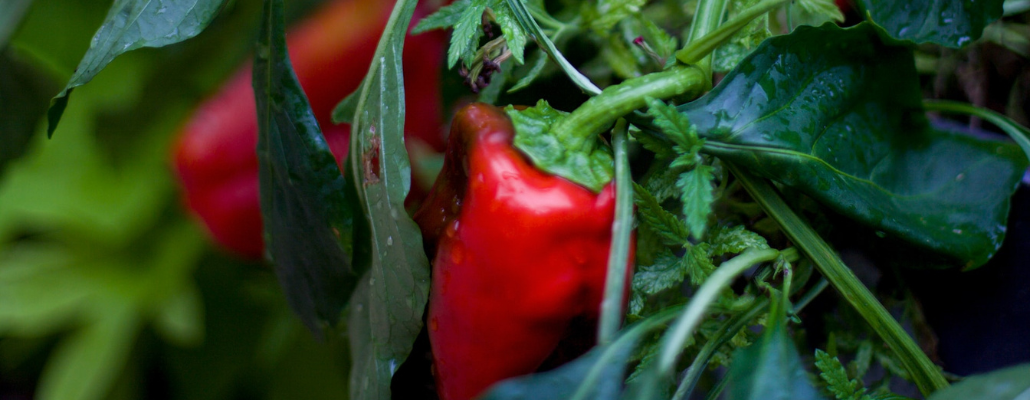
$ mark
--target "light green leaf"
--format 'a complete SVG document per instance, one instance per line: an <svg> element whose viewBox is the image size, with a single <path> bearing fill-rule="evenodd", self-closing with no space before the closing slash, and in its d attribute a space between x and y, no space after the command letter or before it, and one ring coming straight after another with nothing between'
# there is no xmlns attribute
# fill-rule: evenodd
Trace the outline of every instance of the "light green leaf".
<svg viewBox="0 0 1030 400"><path fill-rule="evenodd" d="M796 0L793 4L808 14L813 16L817 16L839 22L843 22L845 18L834 0Z"/></svg>
<svg viewBox="0 0 1030 400"><path fill-rule="evenodd" d="M682 210L687 224L693 237L698 238L702 237L708 224L708 216L712 213L711 205L714 200L712 182L714 178L712 172L714 167L702 164L689 171L682 173L675 184L681 191Z"/></svg>
<svg viewBox="0 0 1030 400"><path fill-rule="evenodd" d="M770 248L765 238L758 234L748 230L742 225L731 227L722 227L714 229L706 240L712 245L710 250L712 255L717 257L729 253L738 253L752 247L760 249Z"/></svg>
<svg viewBox="0 0 1030 400"><path fill-rule="evenodd" d="M73 89L87 83L116 57L126 52L145 47L156 48L180 42L196 36L214 19L222 5L222 0L171 0L163 1L135 0L115 0L111 7L103 24L94 36L89 49L81 61L64 89L52 99L48 115L49 124L48 135L52 135L68 103L68 97Z"/></svg>
<svg viewBox="0 0 1030 400"><path fill-rule="evenodd" d="M356 253L355 264L369 270L361 290L367 290L367 297L359 293L354 297L362 302L351 306L351 331L368 331L351 340L354 353L351 380L351 399L389 399L391 377L407 357L420 330L429 288L429 262L424 252L421 233L404 208L404 200L411 185L411 170L404 144L405 107L402 62L401 58L405 35L416 4L416 0L401 0L396 3L378 46L374 60L362 86L352 129L348 173L357 191L358 206L367 219L357 218L364 228L355 235L371 243L354 246L369 253Z"/></svg>
<svg viewBox="0 0 1030 400"><path fill-rule="evenodd" d="M464 11L471 4L471 0L457 0L452 3L441 8L432 14L420 20L416 26L411 31L412 34L418 34L436 29L443 29L453 27L459 22Z"/></svg>
<svg viewBox="0 0 1030 400"><path fill-rule="evenodd" d="M495 9L494 9L497 21L501 28L509 49L512 53L514 60L519 64L524 64L524 51L527 41L527 35L518 22L507 3L502 3Z"/></svg>
<svg viewBox="0 0 1030 400"><path fill-rule="evenodd" d="M459 60L463 60L465 67L470 66L474 55L479 46L479 39L483 36L482 25L482 16L487 7L488 0L475 0L464 9L451 34L451 40L448 55L448 64L449 68L453 68Z"/></svg>
<svg viewBox="0 0 1030 400"><path fill-rule="evenodd" d="M857 379L850 379L847 374L846 370L837 357L831 356L818 348L815 352L815 366L820 371L819 376L825 384L828 391L834 395L837 400L872 400L869 396L865 394L866 390Z"/></svg>
<svg viewBox="0 0 1030 400"><path fill-rule="evenodd" d="M124 304L120 307L107 308L105 317L80 329L63 340L54 351L42 373L35 397L41 400L95 400L104 398L118 375L124 367L130 352L134 345L135 334L138 328L138 320L130 304Z"/></svg>
<svg viewBox="0 0 1030 400"><path fill-rule="evenodd" d="M165 340L181 347L193 347L202 343L204 338L204 318L203 303L198 290L194 285L190 284L184 287L177 293L160 305L154 320L154 328Z"/></svg>
<svg viewBox="0 0 1030 400"><path fill-rule="evenodd" d="M674 215L663 208L655 197L650 194L646 189L638 185L634 185L635 201L638 207L638 211L641 220L660 236L665 244L671 246L681 246L686 243L689 235L689 231L686 225Z"/></svg>

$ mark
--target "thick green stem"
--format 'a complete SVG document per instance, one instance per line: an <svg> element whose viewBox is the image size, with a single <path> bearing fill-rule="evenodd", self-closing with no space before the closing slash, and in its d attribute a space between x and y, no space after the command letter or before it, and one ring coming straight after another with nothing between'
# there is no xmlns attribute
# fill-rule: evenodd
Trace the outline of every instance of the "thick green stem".
<svg viewBox="0 0 1030 400"><path fill-rule="evenodd" d="M598 326L598 344L602 345L608 343L615 338L622 323L626 273L633 222L633 191L627 151L627 122L621 118L615 126L612 140L615 162L616 208L615 222L612 227L612 239L609 256L604 298L601 307L601 314Z"/></svg>
<svg viewBox="0 0 1030 400"><path fill-rule="evenodd" d="M568 151L588 151L593 148L595 136L603 131L618 119L646 105L646 97L665 99L682 95L695 97L703 91L706 79L701 70L692 66L677 66L665 71L650 74L625 81L620 84L606 88L598 95L591 98L570 114L552 126L552 134L562 142Z"/></svg>
<svg viewBox="0 0 1030 400"><path fill-rule="evenodd" d="M702 0L698 2L690 32L686 41L688 47L695 42L705 37L719 26L726 8L727 0ZM696 65L704 71L705 76L710 78L706 84L706 90L711 88L712 58L709 56L686 64L691 65Z"/></svg>
<svg viewBox="0 0 1030 400"><path fill-rule="evenodd" d="M737 32L755 19L768 12L789 2L791 0L765 0L745 10L717 28L709 31L702 37L688 42L687 46L677 52L676 56L679 61L686 64L701 63L706 62L710 71L710 54L717 48L726 42Z"/></svg>
<svg viewBox="0 0 1030 400"><path fill-rule="evenodd" d="M663 339L659 356L658 367L661 374L670 374L685 343L700 323L708 307L716 300L720 292L729 286L737 276L755 264L773 260L781 253L774 249L764 249L760 250L752 248L724 262L715 270L698 290L681 315L671 327Z"/></svg>
<svg viewBox="0 0 1030 400"><path fill-rule="evenodd" d="M742 170L733 164L724 162L756 201L760 203L767 214L777 221L787 235L815 264L819 271L851 306L858 312L881 338L896 354L922 393L926 396L949 385L937 367L902 328L875 297L840 259L829 245L805 222L793 212L769 183Z"/></svg>

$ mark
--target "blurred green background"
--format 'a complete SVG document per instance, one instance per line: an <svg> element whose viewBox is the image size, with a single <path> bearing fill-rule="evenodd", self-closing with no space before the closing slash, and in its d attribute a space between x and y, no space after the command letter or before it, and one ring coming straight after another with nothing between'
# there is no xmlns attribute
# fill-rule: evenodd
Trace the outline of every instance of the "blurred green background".
<svg viewBox="0 0 1030 400"><path fill-rule="evenodd" d="M261 7L260 1L232 1L206 31L190 41L160 49L143 49L119 57L92 82L75 91L54 138L47 140L42 113L77 65L112 2L83 0L5 0L0 6L0 146L0 400L173 399L305 399L340 398L346 391L348 355L344 344L317 343L289 311L270 266L242 261L214 247L199 224L184 209L170 166L169 146L184 118L249 56ZM295 20L311 9L317 1L289 1L289 17ZM20 6L27 6L24 18L16 19Z"/></svg>

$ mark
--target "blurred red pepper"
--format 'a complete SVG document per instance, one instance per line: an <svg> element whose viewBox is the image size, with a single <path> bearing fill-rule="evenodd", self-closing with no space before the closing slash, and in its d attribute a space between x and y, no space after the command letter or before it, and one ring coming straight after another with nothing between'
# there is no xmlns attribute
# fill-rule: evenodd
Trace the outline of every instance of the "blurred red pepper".
<svg viewBox="0 0 1030 400"><path fill-rule="evenodd" d="M497 381L534 372L552 355L578 319L589 321L586 329L593 329L603 296L615 208L614 184L607 184L600 194L560 177L540 171L512 144L515 130L506 112L486 104L471 104L457 113L453 121L443 168L424 204L414 216L423 233L425 246L434 260L427 322L438 392L443 400L469 400Z"/></svg>
<svg viewBox="0 0 1030 400"><path fill-rule="evenodd" d="M257 124L250 69L248 64L215 95L203 103L184 126L173 151L175 169L181 181L188 206L199 216L215 239L226 248L247 258L259 258L263 251L262 228L258 191ZM286 35L290 57L296 74L307 96L329 146L340 164L346 159L350 126L331 124L331 111L342 98L356 89L365 75L394 2L379 0L333 0ZM406 135L408 143L419 140L439 152L444 148L439 77L446 37L441 30L408 37L403 51L408 122ZM428 13L418 10L415 19ZM412 192L417 193L420 188L413 184Z"/></svg>

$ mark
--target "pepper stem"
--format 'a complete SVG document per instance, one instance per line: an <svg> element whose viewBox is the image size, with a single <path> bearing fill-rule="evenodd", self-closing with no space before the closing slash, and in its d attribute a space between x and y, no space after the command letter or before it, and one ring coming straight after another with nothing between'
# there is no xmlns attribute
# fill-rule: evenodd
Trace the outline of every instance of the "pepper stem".
<svg viewBox="0 0 1030 400"><path fill-rule="evenodd" d="M570 114L553 125L551 132L565 146L567 151L588 152L592 150L595 143L594 137L606 129L619 118L645 106L647 97L663 99L684 95L695 97L703 91L707 79L701 69L694 66L675 66L665 71L654 73L631 79L605 89L600 94L591 98Z"/></svg>

